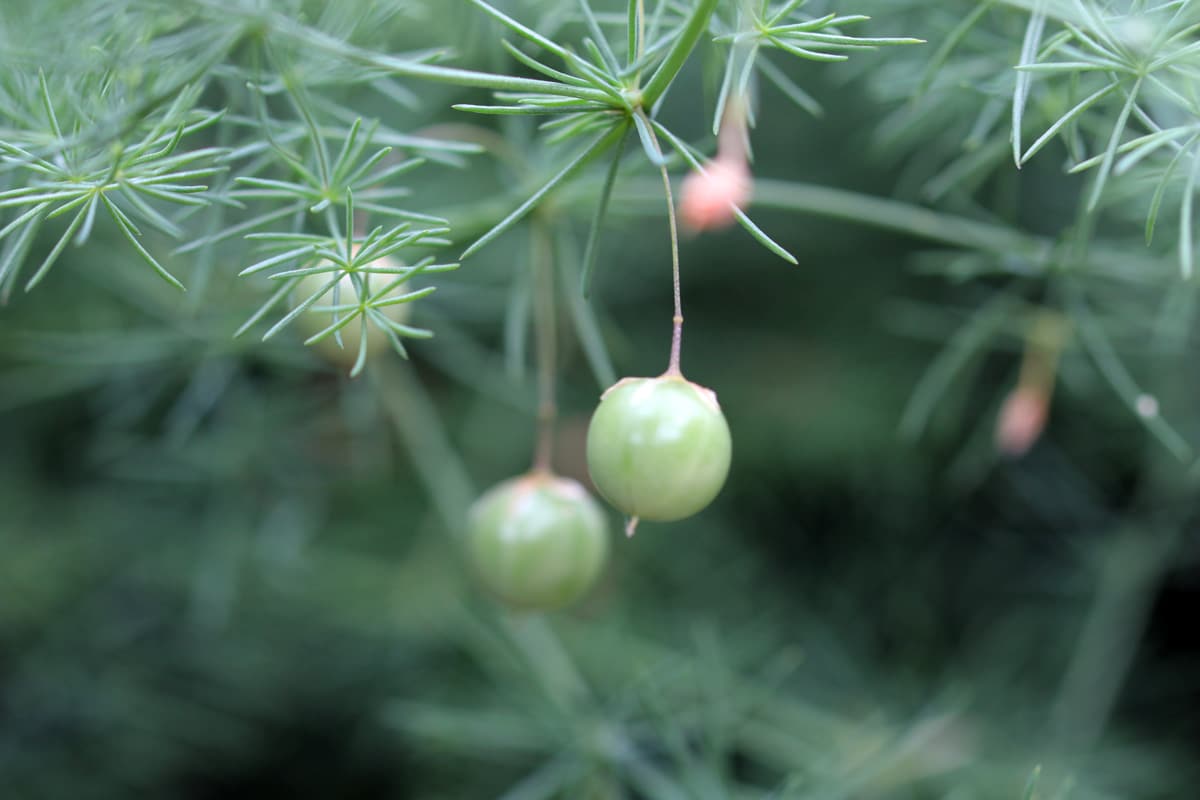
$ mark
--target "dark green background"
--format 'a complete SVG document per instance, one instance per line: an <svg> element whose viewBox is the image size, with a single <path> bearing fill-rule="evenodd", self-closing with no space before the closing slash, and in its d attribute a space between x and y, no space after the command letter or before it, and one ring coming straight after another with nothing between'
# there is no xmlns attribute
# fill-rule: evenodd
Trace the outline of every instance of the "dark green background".
<svg viewBox="0 0 1200 800"><path fill-rule="evenodd" d="M733 468L724 494L703 514L678 524L646 524L627 542L614 512L612 566L586 603L545 620L508 618L478 593L460 562L452 519L479 490L527 468L533 433L531 368L513 371L502 350L509 281L526 267L527 227L518 228L450 274L414 314L439 335L354 382L320 362L291 332L268 344L230 337L258 296L234 275L247 262L240 242L225 246L208 286L181 297L159 283L108 230L65 256L42 287L0 311L0 797L18 800L153 797L496 798L547 762L581 763L589 784L559 797L744 797L1018 798L1035 763L1075 770L1078 797L1189 797L1197 732L1193 499L1173 478L1160 453L1083 356L1069 351L1046 435L1023 460L1003 461L991 446L996 409L1016 377L1020 340L998 336L948 389L923 436L902 437L898 423L918 379L965 316L1002 290L1035 302L1053 292L1045 276L994 275L963 283L924 270L941 246L862 224L763 208L753 217L801 261L789 267L738 229L684 240L685 372L717 392L734 435ZM789 70L823 101L828 115L816 121L765 88L754 142L756 174L917 202L920 147L879 147L895 104L869 81L887 57L869 53L855 71L802 65ZM593 302L618 374L653 375L666 365L671 306L668 240L653 177L643 166L623 173L602 246ZM1148 589L1116 594L1135 631L1098 657L1133 660L1110 725L1078 753L1072 725L1086 726L1087 698L1074 712L1059 691L1103 577L1140 558L1138 531L1178 523L1184 544ZM1060 175L1061 151L1020 173L1003 165L948 209L1054 237L1073 223L1080 183ZM469 238L468 203L504 190L490 213L514 206L523 180L481 155L461 170L429 165L414 177L413 208L448 214ZM560 469L582 479L582 430L601 389L562 314ZM690 71L662 114L682 135L702 139L700 70ZM595 175L558 199L548 222L583 243ZM479 97L430 89L425 122L462 121L447 105ZM427 396L455 455L403 430L431 431ZM535 148L534 164L548 170L561 153ZM460 35L468 46L487 29L474 21ZM186 280L196 266L182 257L170 263Z"/></svg>

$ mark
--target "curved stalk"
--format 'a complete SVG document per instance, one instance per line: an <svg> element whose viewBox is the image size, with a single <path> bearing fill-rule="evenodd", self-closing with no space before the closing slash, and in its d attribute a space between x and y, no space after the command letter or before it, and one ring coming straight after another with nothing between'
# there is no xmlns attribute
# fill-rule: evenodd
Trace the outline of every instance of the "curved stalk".
<svg viewBox="0 0 1200 800"><path fill-rule="evenodd" d="M666 202L671 244L673 290L674 310L671 347L668 367L664 375L681 376L680 361L683 319L681 300L680 261L678 228L670 176L665 164L660 164L660 172L663 184ZM662 153L657 137L648 121L645 128L654 149L661 159Z"/></svg>
<svg viewBox="0 0 1200 800"><path fill-rule="evenodd" d="M533 468L535 472L551 472L557 410L555 384L557 364L555 290L553 268L553 249L546 222L535 220L532 226L531 245L531 266L533 274L535 343L536 348L538 392L537 430Z"/></svg>

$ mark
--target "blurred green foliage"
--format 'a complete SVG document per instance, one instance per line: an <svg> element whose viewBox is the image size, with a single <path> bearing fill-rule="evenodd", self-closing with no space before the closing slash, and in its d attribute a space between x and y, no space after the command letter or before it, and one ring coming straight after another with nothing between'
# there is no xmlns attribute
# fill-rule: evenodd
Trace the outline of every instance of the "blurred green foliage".
<svg viewBox="0 0 1200 800"><path fill-rule="evenodd" d="M348 378L289 329L267 342L232 335L266 298L264 285L236 275L263 255L240 236L215 237L256 212L228 204L234 175L257 157L244 151L212 179L214 206L177 210L182 241L149 225L142 242L190 291L181 295L145 265L117 225L100 224L27 294L14 289L0 319L0 798L18 800L150 797L441 798L855 798L1188 798L1197 784L1196 645L1188 606L1196 584L1195 282L1181 280L1176 238L1143 244L1141 225L1168 153L1145 154L1146 172L1113 173L1099 214L1084 213L1091 185L1061 167L1094 153L1121 107L1090 109L1073 143L1054 141L1019 171L1011 165L1010 106L1031 17L1049 9L1048 30L1088 30L1076 6L1116 19L1177 13L1181 47L1195 45L1198 4L865 1L843 11L874 15L856 35L921 36L927 46L857 53L848 65L771 60L824 111L816 118L767 79L757 86L754 220L801 263L787 266L738 228L682 242L686 374L717 391L735 439L731 481L711 509L681 524L644 524L626 541L613 514L613 563L585 604L545 618L507 615L474 587L457 549L464 511L481 489L527 469L534 434L535 378L514 304L528 287L529 229L521 224L435 282L439 291L413 305L413 323L436 333ZM17 139L40 111L20 105L52 51L63 55L49 77L60 116L100 125L203 74L199 105L227 113L194 147L261 147L267 130L304 142L287 90L261 59L278 57L325 126L378 120L377 138L431 161L405 177L404 208L448 219L457 255L564 164L570 148L546 147L526 119L466 120L450 104L491 102L483 90L388 77L326 52L306 53L281 20L383 55L446 45L464 68L527 75L498 45L499 27L468 3L136 2L59 2L0 8L0 140ZM600 392L614 376L661 372L670 335L670 258L660 183L630 144L602 234L592 299L582 300L578 274L604 164L557 191L531 218L552 230L560 281L558 469L584 481L583 431ZM1018 461L996 454L995 416L1017 378L1030 312L1049 308L1072 323L1045 435ZM658 114L667 127L707 151L723 51L704 42ZM576 3L517 0L501 6L547 36L575 41L583 28ZM1081 87L1036 80L1026 115L1035 137L1081 98ZM28 260L39 264L67 229L61 217L32 232ZM263 84L261 129L243 90L249 75ZM120 85L95 110L97 69ZM1167 201L1174 215L1186 204L1177 173ZM692 3L664 2L666 16L683 16ZM1141 398L1153 397L1160 413L1137 415Z"/></svg>

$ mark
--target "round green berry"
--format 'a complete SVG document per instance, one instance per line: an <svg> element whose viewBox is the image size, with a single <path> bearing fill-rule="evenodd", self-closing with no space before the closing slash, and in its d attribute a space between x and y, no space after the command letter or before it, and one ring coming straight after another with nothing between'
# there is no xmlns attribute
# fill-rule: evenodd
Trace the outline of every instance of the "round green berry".
<svg viewBox="0 0 1200 800"><path fill-rule="evenodd" d="M607 390L593 416L587 434L587 457L590 475L599 492L618 509L631 516L651 521L672 521L691 516L706 507L717 496L728 474L731 456L731 435L714 393L674 373L654 378L625 378Z"/></svg>
<svg viewBox="0 0 1200 800"><path fill-rule="evenodd" d="M292 297L297 304L317 294L315 302L296 320L306 337L319 334L335 321L334 313L320 309L334 305L345 306L360 303L359 289L349 274L343 274L336 284L337 292L336 301L331 281L333 272L322 272L305 276L298 282ZM357 361L365 326L368 359L392 350L390 339L375 321L366 320L360 316L354 319L339 330L341 345L333 334L317 342L317 349L329 362L341 368L351 369ZM411 303L398 303L379 307L379 311L394 322L406 324L411 313ZM377 292L395 279L394 275L383 273L363 273L362 288L369 293ZM388 292L386 298L398 297L414 290L405 282ZM375 263L381 267L397 267L398 263L386 257ZM343 319L352 313L343 311L339 315Z"/></svg>
<svg viewBox="0 0 1200 800"><path fill-rule="evenodd" d="M591 587L607 561L608 545L607 524L601 507L579 482L540 471L499 483L478 499L470 511L467 550L474 570L487 590L509 606L524 610L554 610L573 602Z"/></svg>

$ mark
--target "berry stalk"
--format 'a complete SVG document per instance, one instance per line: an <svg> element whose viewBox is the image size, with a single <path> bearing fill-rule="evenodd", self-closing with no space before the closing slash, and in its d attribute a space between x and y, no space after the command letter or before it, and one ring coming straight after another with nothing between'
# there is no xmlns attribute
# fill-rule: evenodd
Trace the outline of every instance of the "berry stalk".
<svg viewBox="0 0 1200 800"><path fill-rule="evenodd" d="M552 459L557 411L555 384L557 360L555 292L550 235L544 222L535 219L531 229L531 262L534 286L534 319L538 390L537 429L533 468L534 472L550 472Z"/></svg>
<svg viewBox="0 0 1200 800"><path fill-rule="evenodd" d="M682 313L679 244L678 228L673 193L667 168L663 163L659 168L663 183L666 202L671 245L673 292L674 310L671 346L668 367L664 374L682 376L680 365L682 336L682 329L684 318ZM661 158L662 152L656 135L648 120L646 128L656 151Z"/></svg>

